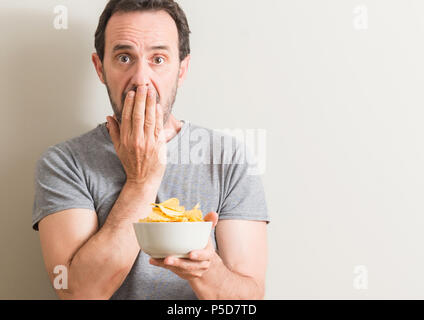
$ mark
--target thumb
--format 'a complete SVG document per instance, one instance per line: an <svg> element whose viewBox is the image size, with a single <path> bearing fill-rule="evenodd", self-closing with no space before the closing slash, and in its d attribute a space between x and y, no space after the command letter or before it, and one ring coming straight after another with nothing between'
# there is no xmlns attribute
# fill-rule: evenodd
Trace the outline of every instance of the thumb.
<svg viewBox="0 0 424 320"><path fill-rule="evenodd" d="M215 212L210 212L204 217L204 221L211 221L212 223L212 230L215 227L218 221L218 214Z"/></svg>
<svg viewBox="0 0 424 320"><path fill-rule="evenodd" d="M115 119L109 116L108 115L107 120L108 125L107 125L111 139L114 145L116 151L118 150L120 142L120 130L118 124Z"/></svg>

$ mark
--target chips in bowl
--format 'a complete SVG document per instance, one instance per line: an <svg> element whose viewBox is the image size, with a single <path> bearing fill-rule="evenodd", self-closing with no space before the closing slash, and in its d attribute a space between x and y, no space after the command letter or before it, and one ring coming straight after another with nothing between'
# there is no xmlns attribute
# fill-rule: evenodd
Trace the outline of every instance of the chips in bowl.
<svg viewBox="0 0 424 320"><path fill-rule="evenodd" d="M152 211L148 217L139 220L139 222L133 224L140 248L143 252L154 258L164 258L171 255L177 257L187 258L190 251L204 249L208 242L212 228L212 221L205 221L202 216L202 212L198 203L190 210L185 210L185 207L181 206L177 198L173 198L158 204L152 204Z"/></svg>
<svg viewBox="0 0 424 320"><path fill-rule="evenodd" d="M151 205L153 206L152 211L148 217L139 220L139 222L204 222L202 214L199 203L194 206L192 210L185 210L185 206L180 206L179 200L176 198L172 198L158 204L152 203Z"/></svg>

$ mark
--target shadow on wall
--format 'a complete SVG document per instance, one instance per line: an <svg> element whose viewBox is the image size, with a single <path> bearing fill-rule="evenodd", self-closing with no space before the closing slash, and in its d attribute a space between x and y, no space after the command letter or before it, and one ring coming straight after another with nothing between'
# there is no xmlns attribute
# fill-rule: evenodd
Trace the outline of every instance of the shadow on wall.
<svg viewBox="0 0 424 320"><path fill-rule="evenodd" d="M34 192L33 183L35 164L37 160L47 147L76 136L75 132L85 132L93 128L84 121L85 113L84 90L87 86L91 70L87 69L87 52L91 52L93 43L86 43L86 34L90 28L74 20L72 26L65 30L56 30L53 25L54 13L38 12L27 10L11 10L3 9L0 15L1 40L2 46L0 64L1 121L0 138L2 147L0 188L1 192L0 239L0 299L57 299L44 266L38 232L32 230L31 219Z"/></svg>

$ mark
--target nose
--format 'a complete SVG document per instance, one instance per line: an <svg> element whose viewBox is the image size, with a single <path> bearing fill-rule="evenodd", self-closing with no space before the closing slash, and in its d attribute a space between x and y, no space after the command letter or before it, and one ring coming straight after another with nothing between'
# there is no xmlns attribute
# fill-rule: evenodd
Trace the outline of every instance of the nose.
<svg viewBox="0 0 424 320"><path fill-rule="evenodd" d="M132 76L131 81L131 89L135 89L139 86L150 86L152 85L150 79L149 68L148 64L143 61L143 59L140 59L137 63Z"/></svg>

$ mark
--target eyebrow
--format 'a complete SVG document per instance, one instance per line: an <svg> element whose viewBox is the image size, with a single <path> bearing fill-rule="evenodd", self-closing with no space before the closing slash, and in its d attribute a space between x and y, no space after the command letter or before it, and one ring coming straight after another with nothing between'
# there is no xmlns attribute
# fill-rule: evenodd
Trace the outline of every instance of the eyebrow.
<svg viewBox="0 0 424 320"><path fill-rule="evenodd" d="M134 46L130 45L120 44L118 44L114 46L113 51L114 52L122 50L134 50ZM147 51L162 50L170 51L170 47L166 45L159 45L155 46L151 46L147 48Z"/></svg>

